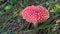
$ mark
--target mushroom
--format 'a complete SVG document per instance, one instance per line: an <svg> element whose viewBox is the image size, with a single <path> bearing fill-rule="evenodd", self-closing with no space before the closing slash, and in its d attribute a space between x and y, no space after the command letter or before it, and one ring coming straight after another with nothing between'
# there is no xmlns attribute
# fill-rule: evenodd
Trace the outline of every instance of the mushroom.
<svg viewBox="0 0 60 34"><path fill-rule="evenodd" d="M35 6L34 5L26 7L22 12L21 10L21 15L22 15L24 19L30 23L33 23L36 27L36 24L41 23L45 21L49 18L49 14L48 10L44 7L40 6Z"/></svg>

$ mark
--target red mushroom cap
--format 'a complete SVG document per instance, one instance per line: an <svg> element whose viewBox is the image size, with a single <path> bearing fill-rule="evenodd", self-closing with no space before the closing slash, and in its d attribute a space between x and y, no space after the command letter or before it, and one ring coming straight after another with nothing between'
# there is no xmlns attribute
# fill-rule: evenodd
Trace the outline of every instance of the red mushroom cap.
<svg viewBox="0 0 60 34"><path fill-rule="evenodd" d="M30 6L26 7L22 12L22 15L25 20L26 18L26 22L27 21L30 23L40 23L46 21L49 17L49 13L47 9L41 6Z"/></svg>

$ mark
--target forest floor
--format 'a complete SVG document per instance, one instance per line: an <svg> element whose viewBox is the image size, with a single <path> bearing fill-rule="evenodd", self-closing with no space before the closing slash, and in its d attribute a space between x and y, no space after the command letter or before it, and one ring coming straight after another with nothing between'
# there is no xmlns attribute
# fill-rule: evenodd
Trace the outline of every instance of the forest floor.
<svg viewBox="0 0 60 34"><path fill-rule="evenodd" d="M60 0L0 0L0 34L60 34L60 23L59 25L60 21ZM40 24L38 24L37 28L34 28L33 24L32 23L28 23L27 21L23 19L19 12L21 12L25 7L30 6L32 5L40 5L48 9L48 10L50 14L50 16L48 20Z"/></svg>

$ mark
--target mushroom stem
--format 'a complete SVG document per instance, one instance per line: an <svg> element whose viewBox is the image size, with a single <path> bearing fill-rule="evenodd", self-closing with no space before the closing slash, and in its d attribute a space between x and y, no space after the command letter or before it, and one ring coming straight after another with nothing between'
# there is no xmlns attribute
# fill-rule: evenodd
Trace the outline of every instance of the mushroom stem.
<svg viewBox="0 0 60 34"><path fill-rule="evenodd" d="M38 25L36 24L38 23L34 23L34 28L37 28Z"/></svg>

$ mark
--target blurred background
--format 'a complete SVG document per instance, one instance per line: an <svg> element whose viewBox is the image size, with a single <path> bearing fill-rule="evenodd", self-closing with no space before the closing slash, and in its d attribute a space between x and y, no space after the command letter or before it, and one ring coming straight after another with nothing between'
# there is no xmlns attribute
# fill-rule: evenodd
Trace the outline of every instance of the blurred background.
<svg viewBox="0 0 60 34"><path fill-rule="evenodd" d="M60 0L0 0L0 34L60 34ZM33 24L29 23L25 20L24 20L20 14L21 11L28 6L32 6L30 5L40 5L48 9L48 10L50 14L50 16L48 20L43 23L37 25L39 26L36 28L34 28Z"/></svg>

